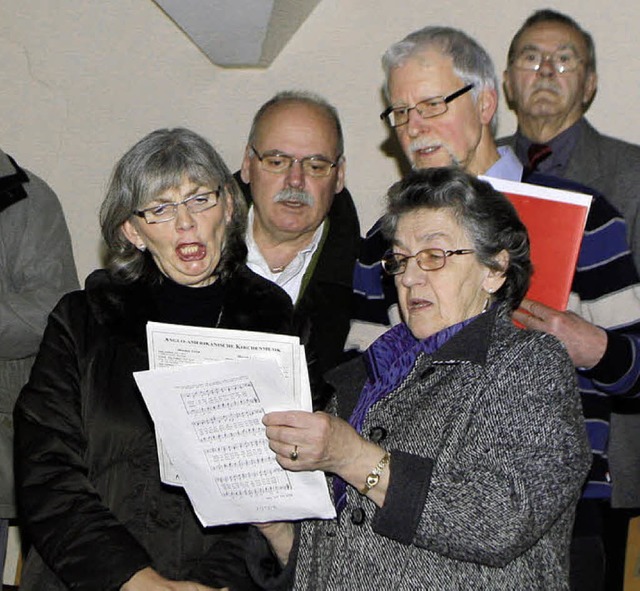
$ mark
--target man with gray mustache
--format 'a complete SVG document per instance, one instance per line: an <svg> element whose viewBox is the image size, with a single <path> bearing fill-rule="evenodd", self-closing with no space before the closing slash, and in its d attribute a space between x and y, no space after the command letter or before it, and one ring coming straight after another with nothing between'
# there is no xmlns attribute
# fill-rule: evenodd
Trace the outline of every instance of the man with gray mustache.
<svg viewBox="0 0 640 591"><path fill-rule="evenodd" d="M413 32L388 48L381 60L385 74L384 94L390 106L380 116L391 127L409 164L414 168L427 168L455 165L470 173L520 181L523 173L522 165L509 147L497 147L494 138L498 100L497 78L491 58L478 43L461 31L447 27L430 26ZM364 240L354 276L354 314L346 345L348 351L364 351L375 338L400 321L395 286L382 272L380 260L389 246L375 224Z"/></svg>
<svg viewBox="0 0 640 591"><path fill-rule="evenodd" d="M310 207L314 207L315 201L312 195L307 192L288 188L281 191L276 194L273 199L274 203L284 203L305 205Z"/></svg>
<svg viewBox="0 0 640 591"><path fill-rule="evenodd" d="M345 187L345 162L342 130L337 110L319 95L299 91L286 91L277 94L263 105L256 114L250 131L241 169L236 177L250 205L245 238L248 250L247 265L255 272L282 287L294 302L294 323L306 350L315 409L322 408L327 400L324 390L319 386L321 375L341 360L345 339L349 328L353 270L360 240L360 229L354 202Z"/></svg>
<svg viewBox="0 0 640 591"><path fill-rule="evenodd" d="M548 146L548 155L536 166L540 172L576 181L594 188L603 193L624 214L636 267L640 268L640 200L637 193L640 180L640 146L600 134L584 117L596 93L597 81L595 46L593 38L571 17L553 10L546 9L534 12L517 31L510 44L504 76L504 88L507 99L518 120L518 128L515 134L498 142L512 147L522 162L527 162L529 150L537 145ZM614 485L611 494L611 509L604 508L607 554L607 589L621 588L629 517L640 513L640 401L614 398L612 402L611 433L607 453ZM582 588L594 581L591 565L598 564L598 556L592 554L586 556L585 578L589 580ZM596 537L587 527L583 536ZM631 555L626 560L635 560Z"/></svg>

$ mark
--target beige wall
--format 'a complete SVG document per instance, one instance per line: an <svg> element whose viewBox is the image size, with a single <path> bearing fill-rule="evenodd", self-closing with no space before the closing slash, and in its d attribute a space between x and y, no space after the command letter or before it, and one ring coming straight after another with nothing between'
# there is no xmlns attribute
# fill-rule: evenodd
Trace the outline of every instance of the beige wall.
<svg viewBox="0 0 640 591"><path fill-rule="evenodd" d="M566 0L562 2L491 0L480 8L475 0L452 0L440 4L421 0L323 0L268 70L226 70L211 64L151 0L0 0L0 109L0 146L50 183L62 201L71 230L81 280L99 264L99 235L97 213L111 168L118 157L136 140L157 127L188 126L214 142L232 169L238 168L253 111L279 89L291 88L311 89L324 95L340 109L347 138L348 185L356 198L364 230L379 216L383 191L397 178L396 160L385 155L381 146L389 136L377 115L382 109L380 56L386 47L409 32L427 24L447 24L464 29L486 47L501 72L512 33L534 9L551 6L570 14L595 35L601 86L589 116L600 130L640 144L640 43L640 3L634 0L605 3L594 0ZM513 115L501 108L500 135L514 130Z"/></svg>

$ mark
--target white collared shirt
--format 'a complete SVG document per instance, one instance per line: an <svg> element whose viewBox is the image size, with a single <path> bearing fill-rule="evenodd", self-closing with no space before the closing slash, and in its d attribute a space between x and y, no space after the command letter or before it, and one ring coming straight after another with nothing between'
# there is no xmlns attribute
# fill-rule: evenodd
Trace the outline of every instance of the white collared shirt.
<svg viewBox="0 0 640 591"><path fill-rule="evenodd" d="M320 242L325 222L317 228L309 245L298 252L293 260L280 272L272 272L254 239L253 231L254 215L253 204L249 209L245 239L248 250L247 265L251 270L281 287L290 297L295 304L299 295L305 273Z"/></svg>

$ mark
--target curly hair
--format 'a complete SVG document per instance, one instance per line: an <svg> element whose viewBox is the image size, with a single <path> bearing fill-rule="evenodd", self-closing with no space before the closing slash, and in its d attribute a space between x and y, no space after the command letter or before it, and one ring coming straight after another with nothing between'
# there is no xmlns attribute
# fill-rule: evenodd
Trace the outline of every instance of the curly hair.
<svg viewBox="0 0 640 591"><path fill-rule="evenodd" d="M495 294L495 299L505 303L509 310L516 310L528 289L532 271L528 233L514 207L503 194L497 191L489 184L455 167L438 168L415 170L393 185L387 193L387 209L382 221L382 231L388 239L393 240L400 217L415 210L424 209L450 209L473 243L476 258L483 265L490 269L504 272L505 282ZM495 257L503 250L509 254L508 268L502 268Z"/></svg>

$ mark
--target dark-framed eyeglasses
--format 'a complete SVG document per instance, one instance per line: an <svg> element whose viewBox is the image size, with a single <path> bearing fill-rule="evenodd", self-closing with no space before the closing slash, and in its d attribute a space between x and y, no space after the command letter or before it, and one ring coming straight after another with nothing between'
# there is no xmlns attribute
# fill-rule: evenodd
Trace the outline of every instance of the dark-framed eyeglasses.
<svg viewBox="0 0 640 591"><path fill-rule="evenodd" d="M419 102L412 107L405 106L389 107L380 114L380 118L387 121L392 128L396 128L404 125L409 122L410 112L415 109L418 114L424 119L435 117L447 112L449 103L470 91L475 86L473 83L467 85L460 89L445 97L441 96L431 97Z"/></svg>
<svg viewBox="0 0 640 591"><path fill-rule="evenodd" d="M383 269L388 275L398 275L405 272L409 260L415 258L418 266L424 271L432 271L440 269L445 266L447 258L454 255L464 255L474 253L474 249L468 249L446 250L438 248L428 248L420 251L414 255L406 255L391 252L386 254L381 261Z"/></svg>
<svg viewBox="0 0 640 591"><path fill-rule="evenodd" d="M153 224L167 222L173 220L177 215L177 207L183 204L191 214L197 214L205 211L217 205L222 189L221 185L215 190L193 195L179 202L166 202L155 205L139 210L134 210L133 214L142 218L149 224Z"/></svg>
<svg viewBox="0 0 640 591"><path fill-rule="evenodd" d="M544 52L536 48L525 48L516 56L512 63L518 69L533 71L539 71L545 61L549 61L558 74L575 71L583 60L570 48L562 49L552 52Z"/></svg>
<svg viewBox="0 0 640 591"><path fill-rule="evenodd" d="M299 162L305 174L314 177L327 177L333 168L337 167L340 156L334 162L322 156L308 156L301 158L295 158L292 156L284 153L274 152L260 154L252 144L250 147L252 151L259 160L261 168L266 171L277 174L285 173L294 165L292 164Z"/></svg>

